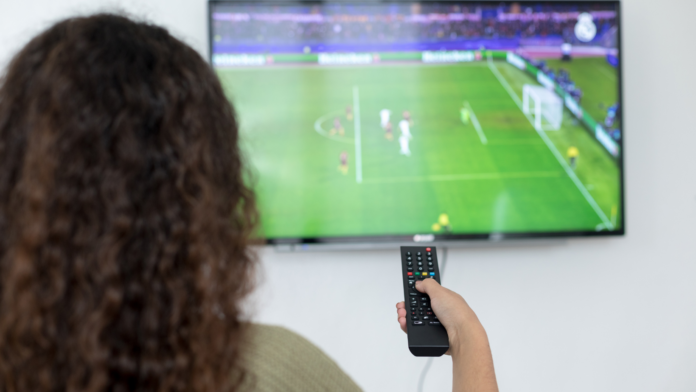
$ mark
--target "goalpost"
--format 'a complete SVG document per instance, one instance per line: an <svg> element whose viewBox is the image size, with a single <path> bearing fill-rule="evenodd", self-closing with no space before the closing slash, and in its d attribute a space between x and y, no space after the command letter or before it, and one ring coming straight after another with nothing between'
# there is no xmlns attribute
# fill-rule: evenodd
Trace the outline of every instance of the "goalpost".
<svg viewBox="0 0 696 392"><path fill-rule="evenodd" d="M533 115L534 126L538 131L545 130L556 130L560 129L563 118L563 103L561 99L558 95L544 87L527 84L523 86L523 112L527 115Z"/></svg>

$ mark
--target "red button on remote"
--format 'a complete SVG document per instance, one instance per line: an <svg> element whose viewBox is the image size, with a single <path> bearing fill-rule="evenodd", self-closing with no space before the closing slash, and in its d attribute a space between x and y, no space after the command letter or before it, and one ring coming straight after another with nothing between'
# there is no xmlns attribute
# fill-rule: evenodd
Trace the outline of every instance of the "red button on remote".
<svg viewBox="0 0 696 392"><path fill-rule="evenodd" d="M426 251L429 252L431 251L431 248L426 248Z"/></svg>
<svg viewBox="0 0 696 392"><path fill-rule="evenodd" d="M413 274L413 272L408 272L407 274L408 276L412 276Z"/></svg>

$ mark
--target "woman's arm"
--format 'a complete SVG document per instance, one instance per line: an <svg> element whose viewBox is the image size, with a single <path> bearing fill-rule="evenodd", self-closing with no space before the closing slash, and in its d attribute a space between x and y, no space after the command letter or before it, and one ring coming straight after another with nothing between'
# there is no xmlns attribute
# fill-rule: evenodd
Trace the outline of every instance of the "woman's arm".
<svg viewBox="0 0 696 392"><path fill-rule="evenodd" d="M453 392L497 392L498 390L491 352L486 332L474 312L460 295L443 287L432 278L416 282L416 288L430 297L433 310L442 324L448 332L450 348L448 352L453 358ZM406 333L406 311L404 302L399 302L397 306L398 320L402 329Z"/></svg>

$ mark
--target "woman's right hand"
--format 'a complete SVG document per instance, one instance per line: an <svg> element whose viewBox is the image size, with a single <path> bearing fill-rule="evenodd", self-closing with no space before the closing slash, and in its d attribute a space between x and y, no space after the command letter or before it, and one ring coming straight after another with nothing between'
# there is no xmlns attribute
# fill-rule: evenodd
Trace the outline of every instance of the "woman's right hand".
<svg viewBox="0 0 696 392"><path fill-rule="evenodd" d="M450 348L448 352L453 357L453 390L471 392L493 392L498 391L491 353L487 335L478 318L461 295L441 286L435 279L416 280L416 289L430 297L430 301L433 311L447 331L449 339ZM398 302L397 307L398 321L403 331L407 333L407 311L404 302Z"/></svg>
<svg viewBox="0 0 696 392"><path fill-rule="evenodd" d="M452 354L453 349L455 353L465 341L478 336L486 334L476 315L466 302L462 296L442 286L434 279L416 280L416 289L428 295L430 300L433 311L447 331L449 336L450 350L447 354ZM407 312L404 301L397 304L398 320L403 331L406 332Z"/></svg>

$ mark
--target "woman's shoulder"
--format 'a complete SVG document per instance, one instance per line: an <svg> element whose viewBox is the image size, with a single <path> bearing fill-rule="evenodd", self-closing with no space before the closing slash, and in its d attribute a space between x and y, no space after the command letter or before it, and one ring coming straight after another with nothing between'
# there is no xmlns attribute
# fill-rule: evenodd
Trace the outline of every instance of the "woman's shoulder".
<svg viewBox="0 0 696 392"><path fill-rule="evenodd" d="M300 335L283 327L258 324L246 324L244 342L241 353L240 363L246 374L243 391L273 392L278 391L288 392L297 391L309 392L318 391L342 391L351 392L360 390L353 380L330 358L319 348Z"/></svg>

